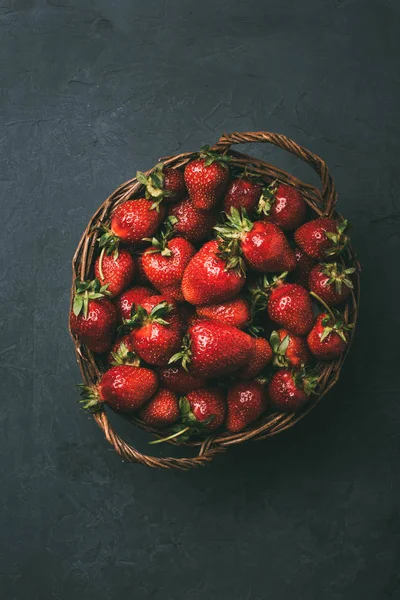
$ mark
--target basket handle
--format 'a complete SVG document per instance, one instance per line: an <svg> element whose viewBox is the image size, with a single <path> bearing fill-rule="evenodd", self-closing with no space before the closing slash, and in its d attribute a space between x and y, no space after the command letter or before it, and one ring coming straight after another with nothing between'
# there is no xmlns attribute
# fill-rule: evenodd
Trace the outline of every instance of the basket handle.
<svg viewBox="0 0 400 600"><path fill-rule="evenodd" d="M319 157L287 137L281 134L259 131L261 132L250 132L223 134L215 147L221 150L228 150L232 144L251 143L259 142L266 143L270 143L278 147L288 151L301 159L311 166L320 177L322 184L321 194L325 207L325 214L329 216L332 214L337 200L337 194L333 179L330 174L326 163Z"/></svg>

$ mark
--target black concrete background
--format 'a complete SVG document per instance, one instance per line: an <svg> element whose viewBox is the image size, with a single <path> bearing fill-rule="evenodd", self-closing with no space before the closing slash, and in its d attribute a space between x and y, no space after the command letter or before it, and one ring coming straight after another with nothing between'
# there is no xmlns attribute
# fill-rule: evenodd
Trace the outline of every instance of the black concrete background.
<svg viewBox="0 0 400 600"><path fill-rule="evenodd" d="M398 344L399 174L400 122L398 117L400 6L396 0L266 0L229 1L147 0L2 0L0 8L0 177L2 225L0 251L1 395L0 598L6 600L38 599L237 600L382 600L400 597L399 516L399 421ZM273 440L234 448L208 468L187 473L160 472L120 462L90 418L79 411L75 386L79 376L66 326L70 280L70 260L89 216L115 187L162 156L214 142L223 131L269 130L285 133L327 159L340 191L339 209L354 223L353 239L364 268L362 307L355 343L337 386L304 422ZM250 150L313 182L310 170L282 152L256 145ZM146 448L146 436L123 423L117 425L127 438Z"/></svg>

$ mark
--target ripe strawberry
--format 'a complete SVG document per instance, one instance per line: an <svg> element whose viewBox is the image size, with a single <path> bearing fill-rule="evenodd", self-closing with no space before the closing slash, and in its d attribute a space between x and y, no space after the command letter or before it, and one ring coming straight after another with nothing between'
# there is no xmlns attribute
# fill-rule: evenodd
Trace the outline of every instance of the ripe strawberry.
<svg viewBox="0 0 400 600"><path fill-rule="evenodd" d="M223 323L239 328L243 327L250 322L251 317L249 304L248 301L241 297L237 297L233 299L219 304L206 305L197 307L197 314L201 317L218 320Z"/></svg>
<svg viewBox="0 0 400 600"><path fill-rule="evenodd" d="M273 375L268 387L271 408L276 411L283 412L292 412L296 411L309 401L310 397L314 390L318 382L318 377L309 375L305 375L304 371L291 371L287 369L281 369Z"/></svg>
<svg viewBox="0 0 400 600"><path fill-rule="evenodd" d="M102 409L104 403L113 409L122 412L128 412L135 411L155 393L158 385L158 379L156 374L152 370L145 368L125 365L112 367L105 373L97 385L89 386L81 385L81 393L82 397L81 402L84 408L93 412L97 411Z"/></svg>
<svg viewBox="0 0 400 600"><path fill-rule="evenodd" d="M192 243L198 243L211 235L213 228L217 221L217 215L211 211L197 210L188 198L170 207L168 214L170 219L173 219L172 225L175 233L185 238Z"/></svg>
<svg viewBox="0 0 400 600"><path fill-rule="evenodd" d="M82 343L86 345L89 350L96 353L102 353L109 350L117 321L117 312L115 307L110 301L106 299L107 291L107 286L100 287L100 282L96 279L90 282L75 280L76 290L73 305L73 309L70 314L70 324L71 332L79 338Z"/></svg>
<svg viewBox="0 0 400 600"><path fill-rule="evenodd" d="M163 200L170 203L177 202L185 195L186 191L183 172L173 168L165 167L163 163L158 163L152 172L147 176L139 170L136 175L137 180L146 187L146 197L155 199L158 203Z"/></svg>
<svg viewBox="0 0 400 600"><path fill-rule="evenodd" d="M229 216L232 206L238 210L245 209L250 216L253 214L258 204L262 190L262 185L255 182L243 175L243 176L234 179L230 182L224 200L224 210Z"/></svg>
<svg viewBox="0 0 400 600"><path fill-rule="evenodd" d="M231 262L227 259L221 258L221 254L218 241L214 240L204 244L203 246L191 260L185 270L182 281L182 290L185 300L192 304L213 304L225 301L237 295L242 288L245 282L245 276L237 268L237 262Z"/></svg>
<svg viewBox="0 0 400 600"><path fill-rule="evenodd" d="M353 327L346 324L341 316L338 314L321 313L316 319L313 327L307 337L307 342L313 356L319 360L332 360L340 356L346 350L349 341L347 332Z"/></svg>
<svg viewBox="0 0 400 600"><path fill-rule="evenodd" d="M236 373L237 377L242 380L250 380L259 375L262 370L271 362L273 354L272 349L269 343L265 338L257 337L252 350L250 354L246 365Z"/></svg>
<svg viewBox="0 0 400 600"><path fill-rule="evenodd" d="M257 209L257 214L266 216L263 220L273 223L279 227L284 231L290 231L299 227L305 220L307 206L300 192L296 188L274 181L270 186L263 191Z"/></svg>
<svg viewBox="0 0 400 600"><path fill-rule="evenodd" d="M258 271L267 272L292 271L296 265L295 256L283 232L275 224L259 221L253 222L249 220L245 211L240 212L233 207L225 225L215 227L219 236L227 246L226 251L237 257L240 250L248 265Z"/></svg>
<svg viewBox="0 0 400 600"><path fill-rule="evenodd" d="M313 324L313 318L311 298L308 292L301 286L297 284L287 283L277 280L270 294L268 302L268 314L271 319L292 333L298 335L306 335L310 330Z"/></svg>
<svg viewBox="0 0 400 600"><path fill-rule="evenodd" d="M241 431L251 423L260 417L267 407L267 391L265 386L256 381L236 383L233 387L229 389L227 400L228 412L226 422L226 429L233 433Z"/></svg>
<svg viewBox="0 0 400 600"><path fill-rule="evenodd" d="M342 303L347 299L353 286L351 279L351 275L355 272L355 268L346 268L340 263L332 262L334 263L324 263L316 265L312 270L309 279L309 286L311 291L320 297L323 301L332 306Z"/></svg>
<svg viewBox="0 0 400 600"><path fill-rule="evenodd" d="M112 298L117 296L130 284L134 276L135 270L135 265L133 257L128 250L123 249L119 250L115 250L109 255L106 249L103 249L99 257L96 259L94 269L95 273L95 277L99 280L101 285L108 285L107 290Z"/></svg>
<svg viewBox="0 0 400 600"><path fill-rule="evenodd" d="M155 290L149 287L143 286L134 286L123 293L117 298L116 303L119 315L121 320L130 318L133 310L134 312L138 304L139 304L146 298L155 294Z"/></svg>
<svg viewBox="0 0 400 600"><path fill-rule="evenodd" d="M309 289L309 277L312 269L314 265L314 261L297 246L294 250L296 262L296 268L291 273L291 278L293 282L298 284L305 288L305 289Z"/></svg>
<svg viewBox="0 0 400 600"><path fill-rule="evenodd" d="M225 190L229 180L229 170L225 162L228 158L217 153L209 151L209 147L203 147L201 152L199 158L188 163L185 168L184 175L186 186L193 205L196 209L206 210L210 210L214 208L217 202Z"/></svg>
<svg viewBox="0 0 400 600"><path fill-rule="evenodd" d="M127 365L136 366L140 366L140 359L135 355L133 344L130 335L125 335L117 340L113 345L108 355L107 359L107 363L111 366Z"/></svg>
<svg viewBox="0 0 400 600"><path fill-rule="evenodd" d="M175 303L162 296L157 295L146 298L138 307L137 310L129 320L124 321L123 331L131 330L131 337L135 353L141 358L149 364L161 366L167 364L172 355L177 352L181 344L182 338L182 331Z"/></svg>
<svg viewBox="0 0 400 600"><path fill-rule="evenodd" d="M308 222L295 231L294 236L297 245L309 256L315 259L322 260L341 253L348 241L348 236L344 233L348 225L346 220L339 222L334 219L322 217Z"/></svg>
<svg viewBox="0 0 400 600"><path fill-rule="evenodd" d="M170 365L165 367L160 368L158 372L159 376L160 384L164 387L176 393L184 394L194 390L204 388L208 382L203 378L197 378L186 371L183 367Z"/></svg>
<svg viewBox="0 0 400 600"><path fill-rule="evenodd" d="M181 351L172 356L170 362L182 361L182 366L189 369L190 373L197 377L214 377L230 373L244 366L248 360L254 345L254 339L250 336L237 328L212 320L202 320L189 328L187 336L185 336L183 346Z"/></svg>
<svg viewBox="0 0 400 600"><path fill-rule="evenodd" d="M141 243L143 238L152 236L156 231L163 220L165 215L165 209L162 205L158 207L152 200L144 198L140 198L126 201L119 205L113 213L111 217L111 224L110 229L105 232L102 237L103 238L102 245L113 249L120 241L125 243L134 244Z"/></svg>
<svg viewBox="0 0 400 600"><path fill-rule="evenodd" d="M142 254L138 255L134 255L135 268L135 279L136 281L139 285L150 286L150 283L144 272L144 270L142 262Z"/></svg>
<svg viewBox="0 0 400 600"><path fill-rule="evenodd" d="M179 404L176 395L170 390L159 388L155 394L139 411L138 416L144 423L151 427L160 428L168 426L177 421L180 416Z"/></svg>
<svg viewBox="0 0 400 600"><path fill-rule="evenodd" d="M273 364L278 367L291 367L298 368L307 364L310 360L310 355L307 344L305 339L290 333L285 329L279 329L271 333L270 342L272 349L274 353Z"/></svg>

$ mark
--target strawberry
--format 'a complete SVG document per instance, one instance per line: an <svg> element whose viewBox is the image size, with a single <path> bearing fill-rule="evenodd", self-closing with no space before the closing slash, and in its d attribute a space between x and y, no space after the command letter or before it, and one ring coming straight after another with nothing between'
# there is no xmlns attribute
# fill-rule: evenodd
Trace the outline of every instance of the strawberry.
<svg viewBox="0 0 400 600"><path fill-rule="evenodd" d="M273 364L278 367L290 367L297 368L307 364L310 360L310 355L307 344L305 339L290 333L284 329L279 329L271 333L270 342L272 349L274 353Z"/></svg>
<svg viewBox="0 0 400 600"><path fill-rule="evenodd" d="M296 264L296 268L291 273L291 278L293 282L298 284L307 289L309 289L309 277L312 269L314 265L314 261L298 247L295 247L294 249Z"/></svg>
<svg viewBox="0 0 400 600"><path fill-rule="evenodd" d="M253 215L254 212L258 204L262 190L262 185L249 179L245 174L243 176L233 179L229 184L223 203L224 210L229 216L232 206L238 210L245 209L248 215Z"/></svg>
<svg viewBox="0 0 400 600"><path fill-rule="evenodd" d="M309 293L301 286L297 284L286 283L278 279L270 294L268 302L268 314L271 320L277 323L294 334L299 335L306 335L310 330L313 324L312 302Z"/></svg>
<svg viewBox="0 0 400 600"><path fill-rule="evenodd" d="M150 283L145 274L142 262L142 254L138 255L134 255L135 269L135 273L136 273L135 277L136 281L139 285L150 286Z"/></svg>
<svg viewBox="0 0 400 600"><path fill-rule="evenodd" d="M115 306L105 297L107 294L107 286L100 286L100 282L96 279L92 281L80 281L78 278L75 282L76 290L73 303L73 309L70 314L70 324L71 332L79 338L82 343L86 345L89 350L96 353L103 353L109 350L117 321L117 312Z"/></svg>
<svg viewBox="0 0 400 600"><path fill-rule="evenodd" d="M175 303L162 296L157 295L146 298L138 307L136 311L129 320L124 320L123 331L131 330L131 337L135 353L141 358L149 364L161 366L167 364L172 355L177 352L181 344L182 338L182 332Z"/></svg>
<svg viewBox="0 0 400 600"><path fill-rule="evenodd" d="M319 315L316 319L313 327L307 337L307 342L310 350L314 357L320 360L332 360L340 356L346 350L349 341L347 332L353 327L346 324L341 316L337 313L330 314L326 312Z"/></svg>
<svg viewBox="0 0 400 600"><path fill-rule="evenodd" d="M237 295L242 288L245 282L245 277L237 268L237 262L222 258L218 241L214 240L204 244L191 260L185 270L182 281L182 290L185 300L192 304L213 304L225 301Z"/></svg>
<svg viewBox="0 0 400 600"><path fill-rule="evenodd" d="M312 270L310 274L309 283L310 290L330 306L334 306L343 302L347 299L353 286L351 279L351 275L355 272L355 268L345 268L342 264L335 262L330 263L324 263L316 265Z"/></svg>
<svg viewBox="0 0 400 600"><path fill-rule="evenodd" d="M107 359L108 364L112 366L116 366L125 364L133 366L140 366L140 359L135 355L133 344L130 335L125 335L117 340L113 345Z"/></svg>
<svg viewBox="0 0 400 600"><path fill-rule="evenodd" d="M262 370L271 362L273 354L272 349L269 343L265 338L257 337L255 339L253 348L249 356L247 364L236 373L237 377L242 380L250 380L259 375Z"/></svg>
<svg viewBox="0 0 400 600"><path fill-rule="evenodd" d="M120 318L121 320L130 318L132 311L135 311L138 304L139 304L146 298L155 294L155 292L152 288L145 286L135 286L122 293L116 301L116 304Z"/></svg>
<svg viewBox="0 0 400 600"><path fill-rule="evenodd" d="M90 386L80 385L82 398L81 402L84 408L93 412L97 411L102 409L104 403L113 409L122 412L128 412L135 411L155 393L158 386L158 379L156 374L151 370L146 368L124 365L112 367L105 373L97 385Z"/></svg>
<svg viewBox="0 0 400 600"><path fill-rule="evenodd" d="M339 223L336 219L321 217L303 224L300 228L295 231L294 236L297 245L310 257L318 260L322 260L340 254L345 247L348 241L348 236L344 233L348 226L346 219Z"/></svg>
<svg viewBox="0 0 400 600"><path fill-rule="evenodd" d="M170 365L160 368L158 372L160 383L162 386L174 392L184 394L191 391L205 387L207 382L204 378L197 378L186 371L183 367Z"/></svg>
<svg viewBox="0 0 400 600"><path fill-rule="evenodd" d="M177 202L185 195L186 191L183 172L177 169L165 167L163 163L158 163L152 172L147 176L139 170L136 175L137 180L145 186L146 190L146 198L153 198L158 204L163 200L169 203Z"/></svg>
<svg viewBox="0 0 400 600"><path fill-rule="evenodd" d="M179 404L176 395L170 390L159 388L155 395L139 410L138 417L147 425L156 428L162 428L170 425L177 421L180 416Z"/></svg>
<svg viewBox="0 0 400 600"><path fill-rule="evenodd" d="M213 228L217 221L217 215L211 211L197 210L188 198L174 205L169 210L169 219L173 219L172 225L175 232L189 241L193 243L197 243L208 237L212 232Z"/></svg>
<svg viewBox="0 0 400 600"><path fill-rule="evenodd" d="M165 215L165 210L163 206L159 206L150 199L142 198L125 201L116 208L111 217L111 224L110 229L103 228L105 232L100 240L101 246L113 249L121 242L132 244L137 244L141 243L143 238L152 236L160 225Z"/></svg>
<svg viewBox="0 0 400 600"><path fill-rule="evenodd" d="M257 209L257 214L264 216L263 220L273 223L279 227L284 231L291 231L298 228L305 220L307 206L300 192L296 188L274 181L270 186L263 191Z"/></svg>
<svg viewBox="0 0 400 600"><path fill-rule="evenodd" d="M228 161L228 157L210 151L208 147L204 146L198 159L193 160L186 165L184 173L184 178L189 195L195 209L210 210L214 208L217 202L226 189L229 179L229 170L224 161Z"/></svg>
<svg viewBox="0 0 400 600"><path fill-rule="evenodd" d="M318 377L310 375L306 375L304 371L291 371L287 369L279 369L273 376L268 386L268 390L271 408L276 411L283 412L292 412L296 411L309 401L310 396L313 392L318 382Z"/></svg>
<svg viewBox="0 0 400 600"><path fill-rule="evenodd" d="M265 386L256 381L250 381L246 382L240 382L236 384L228 390L227 404L228 408L227 412L226 429L233 433L241 431L251 423L260 417L267 407L267 391Z"/></svg>
<svg viewBox="0 0 400 600"><path fill-rule="evenodd" d="M101 285L108 285L107 290L112 298L117 296L130 284L134 276L135 270L135 265L133 257L127 249L113 250L111 255L104 247L100 255L96 260L94 268L95 273L95 277L99 280Z"/></svg>
<svg viewBox="0 0 400 600"><path fill-rule="evenodd" d="M197 307L197 314L201 317L218 320L223 323L239 328L243 327L250 322L251 317L249 304L248 301L240 297L235 298L219 304L207 305Z"/></svg>
<svg viewBox="0 0 400 600"><path fill-rule="evenodd" d="M185 369L189 368L189 372L196 377L214 377L230 373L244 366L248 360L254 345L254 339L250 336L237 328L212 320L203 320L190 327L184 339L182 350L170 358L170 362L182 361L182 365Z"/></svg>
<svg viewBox="0 0 400 600"><path fill-rule="evenodd" d="M246 211L240 212L232 206L231 213L227 218L226 224L214 227L220 238L224 241L227 253L237 256L242 253L247 264L252 268L258 271L265 272L292 271L296 265L294 253L289 244L283 232L274 224L260 221L252 222L247 216Z"/></svg>

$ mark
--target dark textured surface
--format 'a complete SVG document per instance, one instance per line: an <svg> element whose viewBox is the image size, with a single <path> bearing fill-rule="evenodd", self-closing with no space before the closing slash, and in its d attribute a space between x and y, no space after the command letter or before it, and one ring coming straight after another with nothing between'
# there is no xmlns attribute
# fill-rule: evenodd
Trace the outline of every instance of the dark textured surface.
<svg viewBox="0 0 400 600"><path fill-rule="evenodd" d="M0 595L3 600L48 599L227 600L331 600L400 598L400 527L398 462L400 413L398 373L398 282L395 265L399 257L399 168L400 124L398 114L400 9L397 0L267 0L190 2L186 0L135 2L128 0L2 0L0 11L0 48L2 83L0 93L0 167L2 222L1 264L1 405ZM236 447L208 468L187 473L159 472L123 463L110 449L92 420L78 409L74 386L80 380L66 327L71 257L89 216L116 186L162 156L215 141L223 131L264 130L283 132L328 161L340 192L339 208L354 223L353 238L364 268L362 307L355 343L337 386L308 418L294 429L267 442ZM316 180L290 156L258 146L250 150L311 181ZM146 436L121 423L118 430L146 447Z"/></svg>

